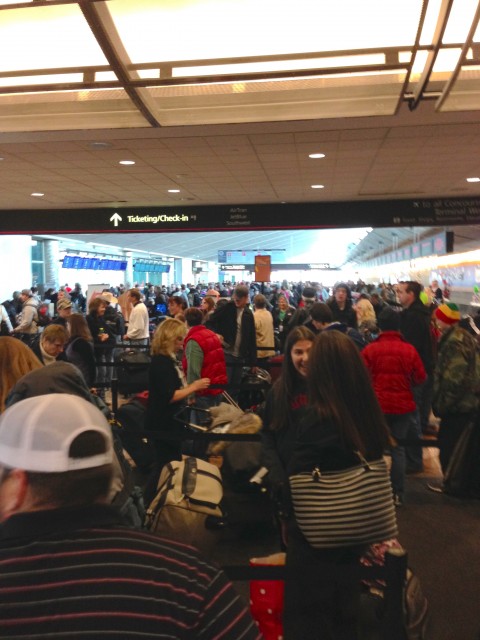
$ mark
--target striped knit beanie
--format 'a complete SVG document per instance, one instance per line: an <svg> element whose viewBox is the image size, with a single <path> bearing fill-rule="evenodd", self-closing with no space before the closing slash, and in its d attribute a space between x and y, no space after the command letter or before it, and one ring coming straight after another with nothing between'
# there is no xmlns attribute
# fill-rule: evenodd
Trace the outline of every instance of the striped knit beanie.
<svg viewBox="0 0 480 640"><path fill-rule="evenodd" d="M460 321L461 318L459 309L457 305L453 303L445 303L440 305L439 305L435 311L435 315L437 319L444 323L448 325L452 325Z"/></svg>

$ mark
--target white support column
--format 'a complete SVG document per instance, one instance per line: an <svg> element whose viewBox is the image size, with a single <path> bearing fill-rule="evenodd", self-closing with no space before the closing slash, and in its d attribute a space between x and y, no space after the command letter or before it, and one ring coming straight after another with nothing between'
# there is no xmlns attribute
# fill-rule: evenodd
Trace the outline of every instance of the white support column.
<svg viewBox="0 0 480 640"><path fill-rule="evenodd" d="M45 289L52 287L58 290L59 284L59 242L55 240L43 240L44 248L44 257L45 285ZM73 287L73 284L69 285Z"/></svg>

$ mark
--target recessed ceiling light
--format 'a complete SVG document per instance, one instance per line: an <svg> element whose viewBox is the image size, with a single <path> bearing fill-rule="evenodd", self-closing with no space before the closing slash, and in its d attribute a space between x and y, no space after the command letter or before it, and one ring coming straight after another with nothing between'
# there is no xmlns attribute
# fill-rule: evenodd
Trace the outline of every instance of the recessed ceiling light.
<svg viewBox="0 0 480 640"><path fill-rule="evenodd" d="M131 160L123 160L119 162L119 164L124 165L135 165L135 161Z"/></svg>
<svg viewBox="0 0 480 640"><path fill-rule="evenodd" d="M311 188L314 189L323 189L324 187L324 185L318 184L314 185L311 185Z"/></svg>
<svg viewBox="0 0 480 640"><path fill-rule="evenodd" d="M315 159L324 158L325 156L325 154L321 153L311 153L310 155L309 153L309 158Z"/></svg>
<svg viewBox="0 0 480 640"><path fill-rule="evenodd" d="M467 178L466 181L472 183L480 182L480 177L469 177L471 178Z"/></svg>
<svg viewBox="0 0 480 640"><path fill-rule="evenodd" d="M42 197L46 194L39 192L34 192L30 194L32 195L30 196L37 197Z"/></svg>
<svg viewBox="0 0 480 640"><path fill-rule="evenodd" d="M168 189L168 193L179 193L180 191L180 189Z"/></svg>
<svg viewBox="0 0 480 640"><path fill-rule="evenodd" d="M111 147L112 145L111 143L98 141L95 141L90 143L90 146L95 149L102 149Z"/></svg>

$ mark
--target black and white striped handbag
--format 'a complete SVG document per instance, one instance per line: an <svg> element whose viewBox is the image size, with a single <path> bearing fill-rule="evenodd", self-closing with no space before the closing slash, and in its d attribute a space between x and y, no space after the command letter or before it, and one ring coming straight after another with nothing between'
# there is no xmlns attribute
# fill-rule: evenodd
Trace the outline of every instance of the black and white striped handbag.
<svg viewBox="0 0 480 640"><path fill-rule="evenodd" d="M311 546L318 549L352 546L377 542L397 536L396 516L391 485L387 465L383 459L367 462L359 452L355 452L361 462L358 466L339 471L331 471L323 472L318 468L290 476L290 485L296 520L301 531Z"/></svg>

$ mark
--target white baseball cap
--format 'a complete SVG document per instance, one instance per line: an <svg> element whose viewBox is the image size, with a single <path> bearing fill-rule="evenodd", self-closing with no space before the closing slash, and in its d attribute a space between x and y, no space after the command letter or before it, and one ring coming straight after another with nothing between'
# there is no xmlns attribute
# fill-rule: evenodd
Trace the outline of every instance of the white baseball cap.
<svg viewBox="0 0 480 640"><path fill-rule="evenodd" d="M113 448L111 428L103 414L91 403L81 397L69 394L48 394L25 399L11 406L0 417L0 464L9 468L17 468L32 472L57 473L97 467L112 463L113 458ZM86 457L71 457L69 452L71 444L79 435L89 431L97 432L104 437L106 448L104 453L96 453Z"/></svg>

